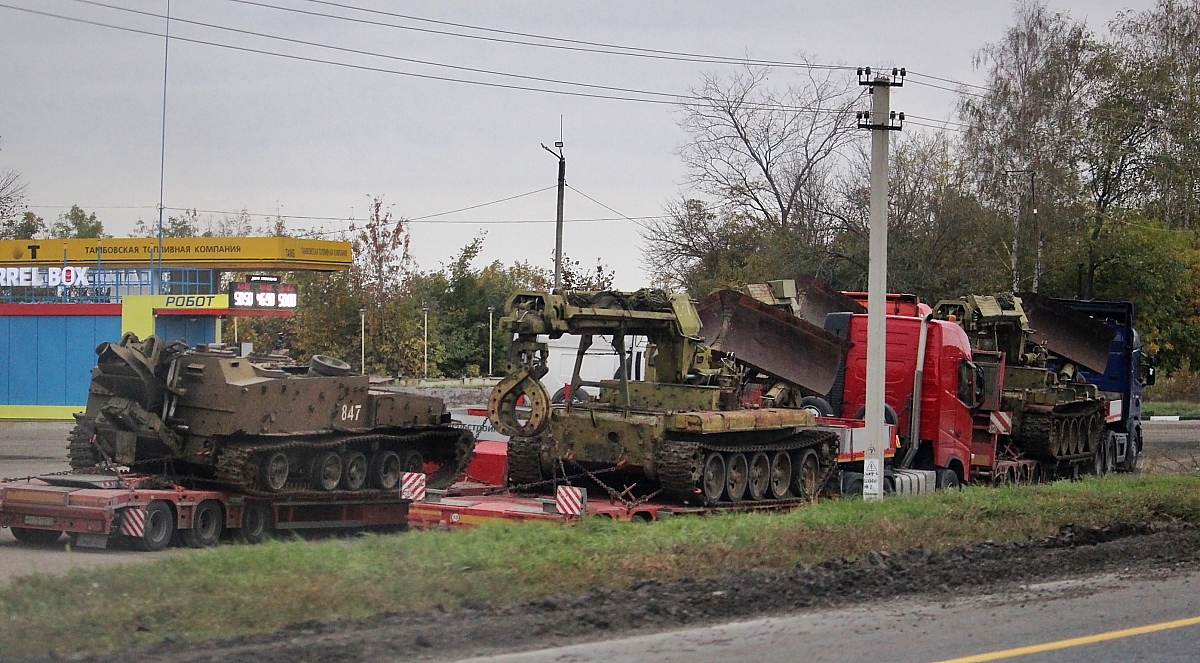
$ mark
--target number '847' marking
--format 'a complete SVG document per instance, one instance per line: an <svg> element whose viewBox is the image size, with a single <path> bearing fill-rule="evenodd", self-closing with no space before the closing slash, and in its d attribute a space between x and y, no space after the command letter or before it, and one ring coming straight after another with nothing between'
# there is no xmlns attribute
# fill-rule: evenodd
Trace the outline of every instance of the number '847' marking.
<svg viewBox="0 0 1200 663"><path fill-rule="evenodd" d="M345 421L350 420L357 421L361 413L362 405L351 405L343 404L341 407L341 420Z"/></svg>

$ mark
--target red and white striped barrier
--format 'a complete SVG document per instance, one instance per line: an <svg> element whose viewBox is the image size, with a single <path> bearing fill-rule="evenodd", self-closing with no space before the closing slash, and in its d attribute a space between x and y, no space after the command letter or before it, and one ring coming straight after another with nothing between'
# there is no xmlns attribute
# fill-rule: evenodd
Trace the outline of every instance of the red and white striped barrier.
<svg viewBox="0 0 1200 663"><path fill-rule="evenodd" d="M555 502L556 510L563 515L574 516L578 517L583 515L585 509L586 493L584 489L571 486L558 486L556 490Z"/></svg>
<svg viewBox="0 0 1200 663"><path fill-rule="evenodd" d="M417 472L405 472L402 477L401 492L401 499L405 499L415 501L424 501L426 494L426 474Z"/></svg>
<svg viewBox="0 0 1200 663"><path fill-rule="evenodd" d="M134 538L143 538L145 531L145 525L146 511L144 507L131 507L123 510L122 513L120 527L120 533L126 536Z"/></svg>
<svg viewBox="0 0 1200 663"><path fill-rule="evenodd" d="M989 424L989 432L993 434L1011 435L1012 431L1012 413L998 411L990 413Z"/></svg>

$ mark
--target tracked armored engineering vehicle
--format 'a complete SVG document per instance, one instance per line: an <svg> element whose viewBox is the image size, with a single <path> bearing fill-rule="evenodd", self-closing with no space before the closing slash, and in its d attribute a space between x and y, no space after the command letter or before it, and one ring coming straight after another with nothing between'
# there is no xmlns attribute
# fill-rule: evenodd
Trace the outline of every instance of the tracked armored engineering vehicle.
<svg viewBox="0 0 1200 663"><path fill-rule="evenodd" d="M968 334L980 373L1002 370L1001 376L988 376L987 382L1000 384L999 409L1012 415L1010 440L1025 457L1057 464L1059 474L1072 473L1088 462L1094 464L1096 473L1103 473L1106 452L1100 448L1105 444L1106 403L1096 385L1085 380L1084 370L1104 374L1114 333L1111 328L1053 300L1034 294L1006 295L974 296L937 302L934 316L957 322Z"/></svg>
<svg viewBox="0 0 1200 663"><path fill-rule="evenodd" d="M347 363L316 355L307 367L280 360L240 357L218 346L190 349L180 343L165 343L153 336L141 341L129 333L118 343L103 343L97 348L98 362L93 370L86 412L77 415L68 450L72 467L79 469L104 463L130 466L142 472L160 470L249 492L269 493L395 490L403 472L432 470L430 486L449 485L468 462L475 443L470 433L451 427L440 398L370 388L367 376L351 374Z"/></svg>
<svg viewBox="0 0 1200 663"><path fill-rule="evenodd" d="M812 411L774 407L762 388L782 380L810 394L825 394L833 383L844 342L814 325L733 290L716 293L697 306L684 295L645 289L634 292L518 292L510 298L500 327L515 335L509 347L507 372L490 397L489 416L498 431L510 436L508 455L510 488L534 486L564 475L586 474L594 481L642 492L661 491L666 498L691 504L786 501L813 497L833 468L838 452L837 436L816 426ZM546 372L547 341L566 335L579 337L579 352L570 388L572 395L585 386L599 389L598 399L580 402L573 397L553 406L539 378ZM647 340L646 366L625 360L612 380L584 381L579 373L584 357L594 342L610 344L624 358L635 336Z"/></svg>

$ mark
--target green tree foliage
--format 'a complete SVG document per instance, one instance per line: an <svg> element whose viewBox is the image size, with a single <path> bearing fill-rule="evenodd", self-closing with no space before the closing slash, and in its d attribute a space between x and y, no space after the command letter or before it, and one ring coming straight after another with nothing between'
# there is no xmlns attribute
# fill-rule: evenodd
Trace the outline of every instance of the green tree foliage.
<svg viewBox="0 0 1200 663"><path fill-rule="evenodd" d="M43 218L30 211L26 211L18 218L5 219L0 226L0 239L32 239L43 235L46 231L46 226Z"/></svg>
<svg viewBox="0 0 1200 663"><path fill-rule="evenodd" d="M94 212L89 214L77 205L72 205L69 211L60 215L58 219L50 228L50 236L54 238L104 238L109 236L104 233L103 225Z"/></svg>

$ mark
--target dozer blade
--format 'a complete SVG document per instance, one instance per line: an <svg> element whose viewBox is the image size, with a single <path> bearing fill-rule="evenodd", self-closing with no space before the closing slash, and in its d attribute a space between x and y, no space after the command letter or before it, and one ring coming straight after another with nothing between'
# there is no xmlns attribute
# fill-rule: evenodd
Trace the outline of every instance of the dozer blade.
<svg viewBox="0 0 1200 663"><path fill-rule="evenodd" d="M702 324L701 334L706 344L715 350L733 354L737 360L757 370L796 385L815 394L825 394L831 389L847 342L811 323L762 303L750 296L733 290L721 290L711 294L700 302L698 311Z"/></svg>
<svg viewBox="0 0 1200 663"><path fill-rule="evenodd" d="M1049 352L1062 357L1096 373L1103 373L1106 367L1110 345L1116 332L1107 325L1051 299L1034 293L1019 294L1030 327L1034 330L1031 340L1043 346Z"/></svg>
<svg viewBox="0 0 1200 663"><path fill-rule="evenodd" d="M800 309L800 317L817 326L823 328L826 315L835 312L865 313L866 309L856 301L831 288L811 275L801 274L793 278L796 284Z"/></svg>

